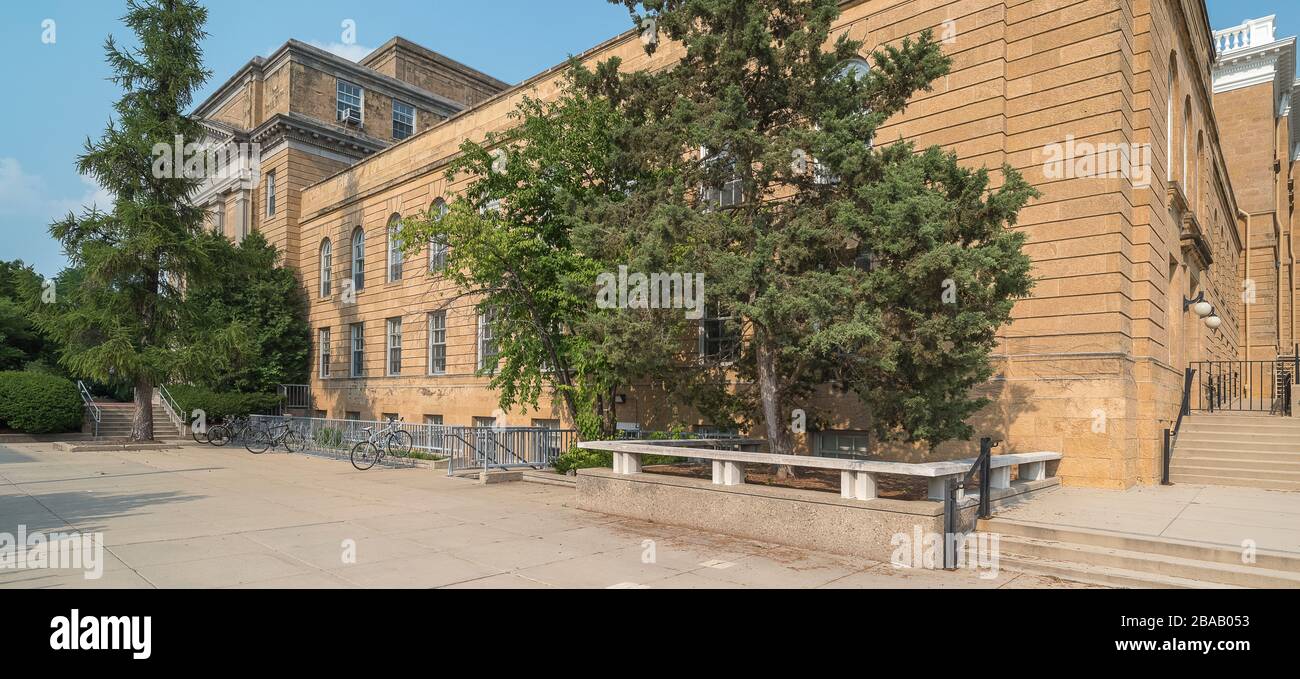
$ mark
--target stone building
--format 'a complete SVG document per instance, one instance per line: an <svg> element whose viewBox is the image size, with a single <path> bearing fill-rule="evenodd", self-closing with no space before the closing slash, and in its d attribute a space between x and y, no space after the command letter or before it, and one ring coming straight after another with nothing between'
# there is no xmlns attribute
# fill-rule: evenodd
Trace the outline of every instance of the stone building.
<svg viewBox="0 0 1300 679"><path fill-rule="evenodd" d="M995 400L974 422L979 433L1005 439L1005 451L1062 451L1060 474L1067 483L1119 488L1158 480L1162 430L1177 416L1185 368L1195 360L1275 355L1295 339L1288 202L1291 148L1282 98L1295 58L1275 54L1277 77L1229 80L1238 53L1223 48L1200 0L915 0L845 0L835 31L864 41L868 51L932 27L953 61L950 73L877 132L881 140L901 137L954 150L970 166L1017 167L1043 194L1020 214L1038 284L1000 334L996 377L981 389ZM461 142L503 128L522 96L554 96L563 64L511 87L397 37L356 65L296 41L248 64L197 110L214 133L262 144L262 175L255 186L236 184L204 197L225 214L217 225L234 238L258 228L282 249L308 292L315 344L311 410L320 416L370 418L396 413L411 422L516 426L560 421L559 409L502 413L478 368L492 357L491 327L466 300L436 274L437 252L405 259L389 245L391 219L435 209L464 188L444 175ZM850 455L867 450L866 415L855 401L826 392L815 404L834 416L830 427L802 437L805 451ZM714 426L633 386L617 419L645 428ZM579 55L588 64L618 55L627 69L667 68L678 56L670 43L648 56L636 31L628 31ZM1212 329L1182 303L1203 294L1223 323ZM399 101L415 120L397 134ZM1255 303L1243 304L1243 280L1255 281ZM967 454L964 445L946 445L934 455Z"/></svg>

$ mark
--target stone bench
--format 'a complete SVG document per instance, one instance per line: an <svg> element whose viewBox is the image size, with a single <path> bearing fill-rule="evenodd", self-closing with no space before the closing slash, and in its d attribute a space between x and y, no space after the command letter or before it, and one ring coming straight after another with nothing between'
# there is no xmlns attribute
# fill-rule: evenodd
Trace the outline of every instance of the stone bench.
<svg viewBox="0 0 1300 679"><path fill-rule="evenodd" d="M727 444L716 440L668 441L595 441L578 443L580 448L611 452L613 456L613 471L617 476L642 473L642 455L665 455L712 461L712 482L717 485L733 486L745 484L743 466L747 463L818 469L838 470L841 474L841 496L847 499L870 500L877 498L877 474L889 474L924 477L928 479L928 497L933 500L942 500L946 481L950 478L958 482L974 466L975 458L931 462L909 463L820 457L709 449L708 446ZM1026 481L1043 481L1054 471L1055 463L1063 457L1057 452L1030 452L993 455L990 460L990 488L1005 489L1011 486L1010 467L1019 467L1019 479Z"/></svg>

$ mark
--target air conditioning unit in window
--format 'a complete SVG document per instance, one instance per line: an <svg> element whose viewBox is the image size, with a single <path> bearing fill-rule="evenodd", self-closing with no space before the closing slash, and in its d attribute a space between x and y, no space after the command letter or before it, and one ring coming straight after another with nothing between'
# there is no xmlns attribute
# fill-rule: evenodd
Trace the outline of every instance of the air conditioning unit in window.
<svg viewBox="0 0 1300 679"><path fill-rule="evenodd" d="M360 126L362 122L360 109L348 108L339 111L338 114L339 121L348 125L355 125Z"/></svg>

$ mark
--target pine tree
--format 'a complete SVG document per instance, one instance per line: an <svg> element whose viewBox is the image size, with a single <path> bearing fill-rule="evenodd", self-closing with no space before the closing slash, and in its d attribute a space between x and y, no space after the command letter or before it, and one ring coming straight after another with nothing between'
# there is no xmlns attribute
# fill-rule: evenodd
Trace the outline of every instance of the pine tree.
<svg viewBox="0 0 1300 679"><path fill-rule="evenodd" d="M155 146L200 142L202 128L186 114L194 93L210 75L203 66L200 45L207 11L193 0L128 0L124 22L135 34L137 46L124 48L110 36L105 45L107 59L124 94L114 107L116 114L98 141L88 141L76 167L114 195L116 201L111 213L91 209L79 216L71 214L51 226L51 233L60 240L70 261L85 275L73 291L61 291L57 304L37 304L33 315L39 327L60 344L60 360L72 373L105 382L122 378L134 384L136 408L131 440L152 440L152 392L155 385L211 359L211 347L180 342L181 282L201 271L205 258L196 236L201 230L205 212L186 200L201 179L181 171L155 172Z"/></svg>
<svg viewBox="0 0 1300 679"><path fill-rule="evenodd" d="M590 94L609 98L628 121L620 146L643 178L602 226L621 233L642 252L671 253L678 271L704 273L711 313L732 318L740 347L732 360L674 376L714 390L698 400L715 408L734 407L737 418L761 423L773 453L793 450L792 413L828 382L858 395L869 408L877 437L937 444L973 434L965 420L987 402L971 396L970 388L991 376L990 357L997 329L1009 321L1013 301L1030 290L1029 260L1021 251L1023 236L1012 229L1019 209L1036 193L1011 167L1003 167L1001 185L993 190L987 170L964 168L950 151L876 139L876 129L947 72L949 61L928 31L874 51L864 68L861 42L830 35L839 2L829 0L609 0L626 6L646 34L679 43L685 54L677 65L654 73L620 73L616 60L602 65L586 81Z"/></svg>

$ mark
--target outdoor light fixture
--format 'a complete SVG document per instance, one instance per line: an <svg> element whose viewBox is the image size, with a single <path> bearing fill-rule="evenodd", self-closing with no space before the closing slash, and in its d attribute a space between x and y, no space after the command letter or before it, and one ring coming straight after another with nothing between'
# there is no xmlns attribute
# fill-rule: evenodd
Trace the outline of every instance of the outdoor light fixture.
<svg viewBox="0 0 1300 679"><path fill-rule="evenodd" d="M1207 327L1213 330L1218 329L1222 323L1222 319L1218 315L1211 312L1213 314L1204 318L1204 322Z"/></svg>
<svg viewBox="0 0 1300 679"><path fill-rule="evenodd" d="M1213 312L1213 307L1209 302L1205 300L1204 291L1201 291L1196 298L1190 299L1184 298L1183 303L1185 312L1190 306L1199 317L1204 318L1210 316Z"/></svg>

